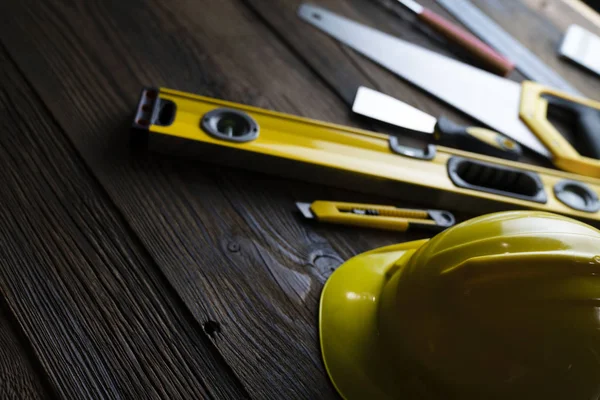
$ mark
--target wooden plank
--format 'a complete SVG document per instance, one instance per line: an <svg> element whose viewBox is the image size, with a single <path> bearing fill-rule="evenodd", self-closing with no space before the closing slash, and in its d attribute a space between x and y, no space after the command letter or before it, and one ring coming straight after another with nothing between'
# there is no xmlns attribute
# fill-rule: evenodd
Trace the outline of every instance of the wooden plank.
<svg viewBox="0 0 600 400"><path fill-rule="evenodd" d="M143 398L154 397L177 398L245 398L246 394L214 349L209 337L214 334L206 319L203 329L185 310L146 252L132 236L130 230L64 135L5 54L0 52L0 70L4 80L0 100L0 180L4 184L0 196L0 260L0 290L57 394L69 398Z"/></svg>
<svg viewBox="0 0 600 400"><path fill-rule="evenodd" d="M127 120L142 84L163 85L341 123L356 124L347 117L347 107L320 82L319 77L301 64L260 22L256 15L231 1L196 2L180 0L166 7L159 2L138 0L126 4L77 2L66 4L56 1L33 6L30 2L4 2L2 15L12 16L1 26L2 40L119 209L199 323L211 321L207 326L215 347L251 395L258 397L287 397L320 398L335 397L320 361L316 328L318 296L323 282L344 258L362 250L423 235L351 233L334 228L301 226L291 210L294 201L328 191L299 185L283 189L285 181L254 174L240 174L190 161L128 155L127 148ZM422 93L340 47L342 57L333 60L329 69L345 69L349 61L361 64L356 79L396 89L397 97L416 100L412 103L437 115L444 108ZM356 12L364 10L375 19L382 17L393 28L398 22L383 10L359 5ZM345 101L359 81L338 79L335 89ZM421 38L420 27L409 24L397 28L410 37ZM301 25L308 35L312 28Z"/></svg>
<svg viewBox="0 0 600 400"><path fill-rule="evenodd" d="M17 323L7 308L3 300L0 309L0 398L5 399L30 399L32 400L52 398L52 393L38 364L32 355L30 347L19 328Z"/></svg>
<svg viewBox="0 0 600 400"><path fill-rule="evenodd" d="M270 2L266 11L258 1L251 4L261 18L232 1L206 1L199 7L197 2L180 0L165 7L160 1L133 1L125 3L51 2L39 4L27 1L2 3L2 15L9 16L0 28L4 43L121 212L197 320L205 326L214 345L250 394L259 397L289 397L320 398L335 397L321 365L315 326L318 297L322 283L343 258L358 251L354 235L331 228L301 226L290 210L292 201L325 190L293 185L293 189L281 187L285 181L209 167L196 162L163 158L131 157L127 152L127 120L142 84L163 85L327 120L351 124L343 100L348 101L356 85L366 82L438 116L443 111L457 119L462 119L425 94L315 32L295 17L296 2ZM418 24L398 20L387 12L366 2L330 2L335 12L350 11L351 17L374 23L411 40L446 53L443 42L434 41ZM317 71L316 75L307 68L260 23L262 19ZM392 236L369 235L362 247L390 241ZM332 96L320 79L336 90L339 98ZM397 235L398 242L415 236Z"/></svg>
<svg viewBox="0 0 600 400"><path fill-rule="evenodd" d="M1 29L4 43L128 222L199 323L211 321L212 343L251 395L261 398L335 398L335 392L327 378L320 357L316 327L319 294L324 281L343 259L325 239L318 237L290 211L294 200L282 186L285 181L254 174L241 174L192 161L130 155L127 148L128 120L142 84L163 85L336 122L349 122L345 106L264 27L253 13L234 1L206 1L200 8L195 0L177 1L166 7L159 1L140 1L96 3L81 2L74 6L55 1L33 6L27 2L4 2L3 14L12 16ZM225 20L231 29L222 29Z"/></svg>

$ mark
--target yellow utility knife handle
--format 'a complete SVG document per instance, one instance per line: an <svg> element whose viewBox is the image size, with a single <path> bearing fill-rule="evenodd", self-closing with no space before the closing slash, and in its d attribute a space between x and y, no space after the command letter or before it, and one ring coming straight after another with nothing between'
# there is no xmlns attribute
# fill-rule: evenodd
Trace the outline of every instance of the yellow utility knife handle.
<svg viewBox="0 0 600 400"><path fill-rule="evenodd" d="M398 231L406 231L412 222L421 225L430 225L435 226L438 224L433 220L429 219L429 215L427 211L421 210L403 209L392 206L325 201L316 201L311 204L310 209L319 221L364 227Z"/></svg>

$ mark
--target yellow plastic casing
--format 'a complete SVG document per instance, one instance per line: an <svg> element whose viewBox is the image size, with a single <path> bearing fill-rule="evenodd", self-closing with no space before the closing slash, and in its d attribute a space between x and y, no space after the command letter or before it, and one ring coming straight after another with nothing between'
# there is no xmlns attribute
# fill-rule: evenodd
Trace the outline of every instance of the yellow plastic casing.
<svg viewBox="0 0 600 400"><path fill-rule="evenodd" d="M471 135L479 140L497 148L501 150L508 150L512 149L517 146L516 142L511 139L507 137L503 137L501 141L498 140L499 136L498 132L489 129L478 127L467 127L466 130L467 134Z"/></svg>
<svg viewBox="0 0 600 400"><path fill-rule="evenodd" d="M342 202L322 201L314 201L311 205L311 210L320 221L332 223L352 225L356 226L398 231L406 231L409 227L410 223L417 223L423 225L436 225L435 221L429 219L427 212L422 210L401 209L391 206L368 204ZM367 215L348 212L348 211L357 210L376 210L379 215Z"/></svg>
<svg viewBox="0 0 600 400"><path fill-rule="evenodd" d="M531 81L524 81L522 87L519 116L531 130L549 150L553 158L553 163L562 170L596 178L600 177L600 160L581 155L561 134L548 119L548 101L541 96L545 94L561 98L579 104L600 110L600 102L574 96L565 93Z"/></svg>
<svg viewBox="0 0 600 400"><path fill-rule="evenodd" d="M587 399L595 397L600 386L600 348L598 306L600 295L600 231L578 221L549 213L520 211L490 214L465 222L447 230L431 239L390 246L364 253L349 260L334 272L323 289L320 308L320 339L326 368L336 388L345 399L391 399L402 398L441 399Z"/></svg>
<svg viewBox="0 0 600 400"><path fill-rule="evenodd" d="M309 119L160 87L158 94L160 99L173 102L176 106L176 117L168 126L150 124L147 129L150 142L155 143L154 149L171 154L197 157L203 160L271 173L344 188L376 193L407 200L419 199L424 205L444 209L486 212L523 208L554 212L584 219L600 221L600 211L586 212L567 206L553 193L556 185L564 181L575 181L587 186L596 197L600 197L600 180L522 163L500 159L441 146L430 146L434 151L431 158L426 160L399 154L391 150L389 135ZM450 161L461 158L537 174L539 178L539 187L545 194L546 199L537 202L457 185L450 177ZM206 133L200 126L204 116L217 109L232 109L246 114L254 120L261 130L255 140L239 143L216 138ZM328 177L335 173L335 178Z"/></svg>
<svg viewBox="0 0 600 400"><path fill-rule="evenodd" d="M325 284L321 297L319 317L319 325L321 349L325 365L332 382L342 397L348 400L359 399L383 399L394 398L393 394L397 393L397 399L410 394L410 387L398 380L398 385L393 385L397 375L385 356L386 350L379 339L377 315L384 284L393 273L405 265L417 249L429 240L428 239L388 246L365 253L350 259L334 272Z"/></svg>

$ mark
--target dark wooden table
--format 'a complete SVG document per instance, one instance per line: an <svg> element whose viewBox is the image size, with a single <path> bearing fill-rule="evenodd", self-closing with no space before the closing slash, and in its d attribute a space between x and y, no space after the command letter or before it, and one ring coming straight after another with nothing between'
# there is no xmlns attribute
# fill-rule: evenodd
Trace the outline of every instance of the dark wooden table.
<svg viewBox="0 0 600 400"><path fill-rule="evenodd" d="M346 258L386 244L426 237L422 232L399 234L306 223L294 211L294 201L323 199L387 202L391 200L181 159L129 154L128 126L141 86L159 85L347 125L373 128L352 116L347 105L359 84L368 84L435 115L445 114L461 122L469 120L303 23L294 15L300 0L131 0L127 1L5 0L0 3L1 40L0 135L0 397L31 398L237 398L312 399L337 397L322 365L318 344L317 315L320 291L327 278ZM566 25L575 21L600 34L594 23L558 0L478 0L474 2L586 94L599 99L600 79L556 58L554 50ZM370 0L325 0L317 2L332 10L453 57L467 59L419 24L401 8L393 12ZM431 0L421 2L447 15ZM418 197L405 205L419 206Z"/></svg>

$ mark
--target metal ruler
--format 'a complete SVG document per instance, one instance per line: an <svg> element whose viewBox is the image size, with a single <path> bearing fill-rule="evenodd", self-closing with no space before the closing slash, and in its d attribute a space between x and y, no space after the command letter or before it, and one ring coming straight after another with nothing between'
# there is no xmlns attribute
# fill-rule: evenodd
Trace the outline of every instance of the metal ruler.
<svg viewBox="0 0 600 400"><path fill-rule="evenodd" d="M517 69L528 78L548 86L579 96L584 96L528 49L515 39L495 22L468 0L437 0L437 2L477 36L516 64Z"/></svg>

